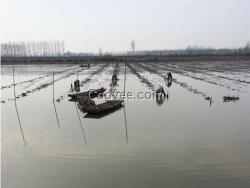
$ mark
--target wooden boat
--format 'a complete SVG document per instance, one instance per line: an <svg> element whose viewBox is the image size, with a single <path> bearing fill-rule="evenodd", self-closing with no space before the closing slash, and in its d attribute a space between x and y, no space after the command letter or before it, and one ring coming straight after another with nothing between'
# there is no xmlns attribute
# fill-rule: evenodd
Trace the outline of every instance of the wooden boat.
<svg viewBox="0 0 250 188"><path fill-rule="evenodd" d="M80 67L90 67L90 64L85 65L87 64L81 64Z"/></svg>
<svg viewBox="0 0 250 188"><path fill-rule="evenodd" d="M87 96L93 98L97 97L98 95L105 92L106 90L105 88L101 87L100 89L92 90L87 91L78 93L70 94L67 95L72 98L71 99L73 102L73 100L75 101L82 97Z"/></svg>
<svg viewBox="0 0 250 188"><path fill-rule="evenodd" d="M111 100L107 101L103 103L97 105L87 106L83 106L79 105L79 108L83 111L89 114L100 114L109 112L122 106L123 100Z"/></svg>
<svg viewBox="0 0 250 188"><path fill-rule="evenodd" d="M122 107L122 105L118 107L105 112L96 114L92 113L86 113L84 116L84 118L97 119L105 118L107 116L115 112L116 111L120 110Z"/></svg>

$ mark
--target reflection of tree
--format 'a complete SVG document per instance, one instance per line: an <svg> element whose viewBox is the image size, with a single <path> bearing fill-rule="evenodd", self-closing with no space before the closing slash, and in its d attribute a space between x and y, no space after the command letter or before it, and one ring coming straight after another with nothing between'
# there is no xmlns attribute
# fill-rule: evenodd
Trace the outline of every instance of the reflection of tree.
<svg viewBox="0 0 250 188"><path fill-rule="evenodd" d="M22 127L22 126L18 110L17 106L16 97L15 82L14 65L13 64L13 84L14 88L13 86L14 90L14 98L15 108L18 120L19 126L22 136L22 138L24 142L25 146L27 146L27 144L24 134Z"/></svg>

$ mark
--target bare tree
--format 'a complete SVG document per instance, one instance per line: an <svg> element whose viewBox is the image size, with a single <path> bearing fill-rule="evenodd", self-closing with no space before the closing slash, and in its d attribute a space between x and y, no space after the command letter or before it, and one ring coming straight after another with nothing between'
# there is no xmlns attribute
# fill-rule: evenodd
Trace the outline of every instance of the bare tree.
<svg viewBox="0 0 250 188"><path fill-rule="evenodd" d="M136 45L134 40L132 40L131 43L132 55L136 54L135 53L135 49Z"/></svg>
<svg viewBox="0 0 250 188"><path fill-rule="evenodd" d="M99 56L102 56L103 55L102 50L102 48L99 48L98 50Z"/></svg>
<svg viewBox="0 0 250 188"><path fill-rule="evenodd" d="M63 41L53 41L48 42L42 41L33 41L31 42L15 42L1 43L1 56L9 56L20 57L25 56L23 57L38 56L60 56L64 55L64 49L65 49Z"/></svg>
<svg viewBox="0 0 250 188"><path fill-rule="evenodd" d="M249 51L250 51L250 41L248 41L245 47L246 50Z"/></svg>

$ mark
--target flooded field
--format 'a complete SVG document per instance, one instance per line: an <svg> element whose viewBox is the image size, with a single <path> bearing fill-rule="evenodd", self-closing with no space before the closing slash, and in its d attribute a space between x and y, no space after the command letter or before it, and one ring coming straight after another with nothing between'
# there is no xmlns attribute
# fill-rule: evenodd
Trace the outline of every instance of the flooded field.
<svg viewBox="0 0 250 188"><path fill-rule="evenodd" d="M88 67L79 67L79 65L16 65L14 69L15 88L13 82L13 65L2 65L1 78L2 169L2 186L6 188L56 188L69 187L76 188L80 187L89 188L121 188L136 187L141 188L186 187L250 187L250 61L244 61L215 61L217 62L137 63L104 63L92 64ZM68 94L72 93L71 85L78 77L80 81L80 91L85 91L102 87L107 88L106 92L115 91L123 91L130 92L135 96L140 92L154 92L159 86L163 87L168 96L162 102L154 99L141 99L125 100L123 107L111 113L100 116L88 116L79 109L77 103L69 101ZM165 78L168 72L172 72L173 78L172 85L168 87ZM118 85L111 85L112 74L118 74Z"/></svg>

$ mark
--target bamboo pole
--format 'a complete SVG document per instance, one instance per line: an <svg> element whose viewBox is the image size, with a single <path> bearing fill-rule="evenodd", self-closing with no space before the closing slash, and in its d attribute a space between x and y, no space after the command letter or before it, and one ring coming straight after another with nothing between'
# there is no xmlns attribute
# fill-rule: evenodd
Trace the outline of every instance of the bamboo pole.
<svg viewBox="0 0 250 188"><path fill-rule="evenodd" d="M60 129L60 124L58 116L56 109L56 107L54 97L54 92L55 94L54 90L55 86L54 88L54 71L53 74L53 82L52 80L53 84L53 105L55 113L58 126Z"/></svg>
<svg viewBox="0 0 250 188"><path fill-rule="evenodd" d="M54 71L53 74L53 82L52 80L53 86L53 104L54 102Z"/></svg>
<svg viewBox="0 0 250 188"><path fill-rule="evenodd" d="M85 130L83 126L82 127L82 122L77 108L76 101L75 104L77 114L79 121L79 123L81 130L84 141L85 145L86 143L86 139Z"/></svg>
<svg viewBox="0 0 250 188"><path fill-rule="evenodd" d="M128 144L128 136L127 123L126 112L125 103L125 99L124 101L124 109L123 107L124 111L124 116L125 126L126 140ZM126 87L126 64L125 62L125 66L124 79L124 94L125 96L125 92L126 90L125 91Z"/></svg>
<svg viewBox="0 0 250 188"><path fill-rule="evenodd" d="M124 92L125 94L126 82L126 64L125 62L125 67L124 80Z"/></svg>
<svg viewBox="0 0 250 188"><path fill-rule="evenodd" d="M78 65L77 74L77 79L78 81L79 73L79 67Z"/></svg>
<svg viewBox="0 0 250 188"><path fill-rule="evenodd" d="M23 142L24 140L24 145L27 146L27 144L24 134L22 127L20 118L17 106L16 98L16 94L15 81L15 72L14 74L15 70L14 65L13 66L13 84L14 88L13 86L14 90L14 98L15 108L18 119L19 126L22 136Z"/></svg>

